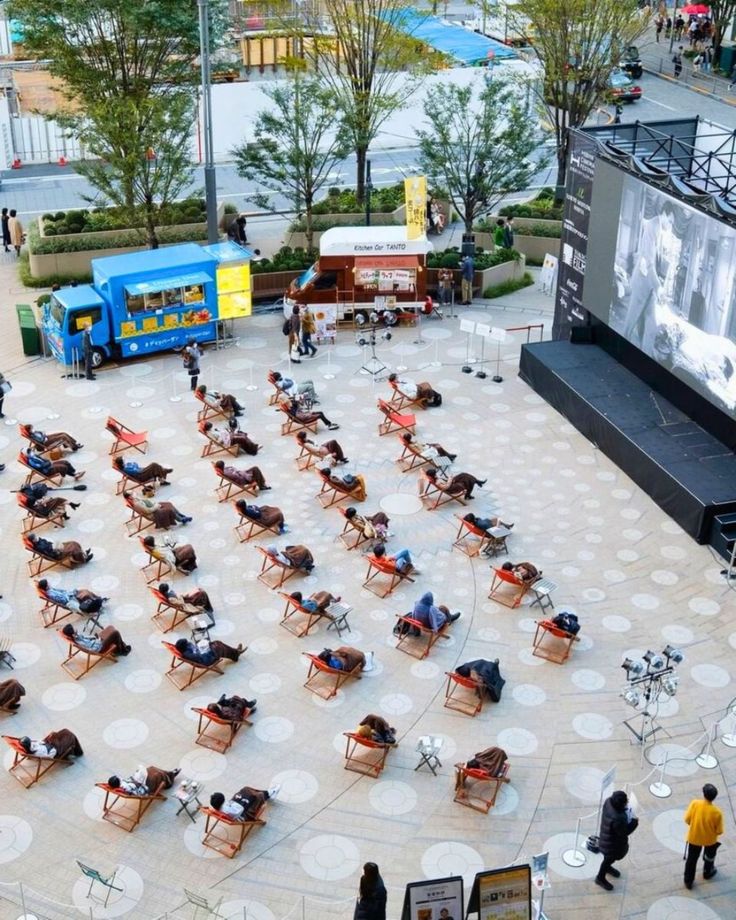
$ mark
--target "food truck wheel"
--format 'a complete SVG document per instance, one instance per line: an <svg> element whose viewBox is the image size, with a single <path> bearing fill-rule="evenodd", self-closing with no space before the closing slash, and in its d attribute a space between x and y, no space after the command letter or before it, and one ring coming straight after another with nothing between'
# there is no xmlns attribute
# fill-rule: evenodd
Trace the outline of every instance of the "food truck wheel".
<svg viewBox="0 0 736 920"><path fill-rule="evenodd" d="M95 370L103 365L107 357L105 353L102 349L93 346L92 353L92 366Z"/></svg>

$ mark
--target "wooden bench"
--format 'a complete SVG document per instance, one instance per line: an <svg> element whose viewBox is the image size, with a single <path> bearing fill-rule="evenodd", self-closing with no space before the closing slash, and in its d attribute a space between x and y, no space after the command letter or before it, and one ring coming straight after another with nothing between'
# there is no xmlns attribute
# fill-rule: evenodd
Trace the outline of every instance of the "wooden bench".
<svg viewBox="0 0 736 920"><path fill-rule="evenodd" d="M57 765L71 766L72 760L42 757L28 753L20 743L20 737L7 735L2 735L2 737L13 752L13 760L8 772L12 775L27 789L32 786Z"/></svg>
<svg viewBox="0 0 736 920"><path fill-rule="evenodd" d="M494 573L488 597L503 605L513 609L519 607L524 597L531 587L532 582L523 580L516 576L513 571L500 568L494 568Z"/></svg>
<svg viewBox="0 0 736 920"><path fill-rule="evenodd" d="M234 528L237 536L240 543L247 542L266 533L276 536L280 536L281 532L277 525L269 526L263 524L259 521L241 513L236 506L236 511L239 516L239 522Z"/></svg>
<svg viewBox="0 0 736 920"><path fill-rule="evenodd" d="M483 769L468 768L465 764L455 764L455 792L454 801L472 809L487 814L496 801L501 785L509 782L509 762L505 761L499 773L493 776Z"/></svg>
<svg viewBox="0 0 736 920"><path fill-rule="evenodd" d="M394 432L407 431L414 435L416 426L416 417L412 414L401 414L394 409L390 403L379 399L377 405L379 410L384 416L383 421L379 423L378 428L379 437Z"/></svg>
<svg viewBox="0 0 736 920"><path fill-rule="evenodd" d="M367 557L368 561L368 568L365 581L362 586L381 598L387 597L402 581L415 582L409 573L402 573L397 570L393 561L384 557L379 558L371 554ZM387 576L389 580L388 587L382 592L373 584L373 580L382 576Z"/></svg>
<svg viewBox="0 0 736 920"><path fill-rule="evenodd" d="M136 535L154 526L154 521L148 518L136 511L133 505L133 496L124 497L125 506L130 510L130 517L125 523L128 537Z"/></svg>
<svg viewBox="0 0 736 920"><path fill-rule="evenodd" d="M255 547L263 556L262 567L257 579L271 589L277 589L281 587L291 578L298 573L307 574L305 570L286 565L274 557L261 547ZM270 571L276 569L276 577L269 575Z"/></svg>
<svg viewBox="0 0 736 920"><path fill-rule="evenodd" d="M30 464L27 457L23 452L18 452L17 461L29 471L22 485L30 485L37 481L42 482L51 487L57 487L61 486L64 477L60 473L47 475L38 470L34 469Z"/></svg>
<svg viewBox="0 0 736 920"><path fill-rule="evenodd" d="M163 787L162 782L155 791L146 795L136 795L117 788L110 787L108 783L96 783L95 786L105 792L102 818L130 833L136 828L147 811L154 802L159 800L166 801L166 796L162 794Z"/></svg>
<svg viewBox="0 0 736 920"><path fill-rule="evenodd" d="M171 575L174 571L172 567L166 560L154 558L151 548L145 545L143 537L139 536L141 548L148 558L149 561L139 570L144 574L145 581L149 585L155 581L161 581L163 577Z"/></svg>
<svg viewBox="0 0 736 920"><path fill-rule="evenodd" d="M256 496L258 493L258 489L255 483L244 485L237 483L230 479L221 471L215 465L213 461L212 466L215 473L218 478L219 482L216 488L216 494L219 502L223 502L232 497L237 497L244 493Z"/></svg>
<svg viewBox="0 0 736 920"><path fill-rule="evenodd" d="M202 458L215 456L219 454L226 454L235 457L239 456L240 450L238 444L233 444L226 446L220 442L208 431L204 428L205 422L198 423L198 432L205 437L206 442L202 449L201 456Z"/></svg>
<svg viewBox="0 0 736 920"><path fill-rule="evenodd" d="M117 658L112 647L103 652L96 652L78 645L58 629L57 633L61 641L68 645L68 654L60 666L75 680L79 680L101 662L107 660L116 663Z"/></svg>
<svg viewBox="0 0 736 920"><path fill-rule="evenodd" d="M57 528L65 528L65 523L64 510L61 508L47 515L40 514L28 505L28 497L19 492L16 495L16 500L19 507L25 510L26 514L22 522L22 533L26 534L40 530L45 525L50 524Z"/></svg>
<svg viewBox="0 0 736 920"><path fill-rule="evenodd" d="M315 654L304 652L302 653L310 662L307 679L303 686L322 698L328 700L335 696L342 685L351 678L360 679L362 668L358 665L350 671L330 667Z"/></svg>
<svg viewBox="0 0 736 920"><path fill-rule="evenodd" d="M105 427L107 431L111 433L115 439L110 449L109 454L114 456L130 448L134 449L145 455L148 445L148 431L137 432L130 428L111 416L108 416Z"/></svg>
<svg viewBox="0 0 736 920"><path fill-rule="evenodd" d="M449 626L447 622L438 630L434 631L410 615L396 615L401 628L396 648L420 660L427 658L435 644L440 638L449 639L448 630ZM415 630L419 630L419 635L415 635Z"/></svg>
<svg viewBox="0 0 736 920"><path fill-rule="evenodd" d="M353 732L343 732L346 742L345 763L343 769L374 777L378 777L385 767L387 757L391 748L397 746L371 740Z"/></svg>
<svg viewBox="0 0 736 920"><path fill-rule="evenodd" d="M576 634L570 633L554 624L552 620L542 620L536 622L536 630L533 642L533 655L555 663L562 664L568 659L572 651L573 644L580 640Z"/></svg>
<svg viewBox="0 0 736 920"><path fill-rule="evenodd" d="M286 405L280 404L277 407L279 411L286 415L286 419L281 426L281 435L294 434L302 430L309 431L316 434L317 431L318 421L308 422L301 422L290 414Z"/></svg>
<svg viewBox="0 0 736 920"><path fill-rule="evenodd" d="M225 674L219 667L221 658L209 665L189 660L183 657L174 644L162 640L163 645L171 655L171 664L165 675L180 692L186 689L207 673ZM185 676L188 667L189 675ZM179 669L183 669L181 675Z"/></svg>
<svg viewBox="0 0 736 920"><path fill-rule="evenodd" d="M445 672L448 679L446 685L444 707L474 716L481 712L485 695L485 686L481 681L477 681L470 677L465 677L455 672ZM471 698L467 699L469 694Z"/></svg>
<svg viewBox="0 0 736 920"><path fill-rule="evenodd" d="M420 475L422 482L420 482L420 497L423 503L427 503L426 506L428 510L433 511L444 505L456 501L465 507L466 503L462 489L458 492L449 492L446 486L442 486L427 475L426 469L422 469Z"/></svg>
<svg viewBox="0 0 736 920"><path fill-rule="evenodd" d="M414 446L412 442L407 443L402 441L403 449L401 454L396 460L403 472L407 472L418 469L424 466L434 465L434 461L426 457Z"/></svg>
<svg viewBox="0 0 736 920"><path fill-rule="evenodd" d="M31 559L27 561L29 576L36 577L59 566L68 569L72 569L72 563L66 560L51 558L39 552L30 540L28 535L22 535L22 541L23 545L26 550L31 553Z"/></svg>
<svg viewBox="0 0 736 920"><path fill-rule="evenodd" d="M239 820L207 806L200 809L206 816L204 834L201 842L203 846L213 850L229 858L233 858L241 849L245 841L255 828L265 826L266 822L260 816L265 809L265 801L258 811L254 819L246 820Z"/></svg>
<svg viewBox="0 0 736 920"><path fill-rule="evenodd" d="M231 747L238 733L243 726L252 726L252 722L245 716L239 720L231 720L223 718L205 708L192 707L192 711L198 714L198 723L196 744L224 754ZM211 726L225 731L226 737L222 738L221 734L210 734L209 730ZM250 714L249 709L246 714Z"/></svg>
<svg viewBox="0 0 736 920"><path fill-rule="evenodd" d="M300 452L295 459L299 471L303 471L311 469L318 463L321 458L317 455L308 449L308 446L302 443L295 437L295 441L300 448Z"/></svg>
<svg viewBox="0 0 736 920"><path fill-rule="evenodd" d="M405 408L414 408L427 409L426 402L418 397L411 397L401 391L399 382L389 380L389 385L392 391L389 403L395 411L399 411Z"/></svg>
<svg viewBox="0 0 736 920"><path fill-rule="evenodd" d="M199 423L215 418L221 418L225 420L229 420L232 414L219 407L212 406L207 403L203 396L196 388L193 392L195 400L201 404L197 414L197 420Z"/></svg>

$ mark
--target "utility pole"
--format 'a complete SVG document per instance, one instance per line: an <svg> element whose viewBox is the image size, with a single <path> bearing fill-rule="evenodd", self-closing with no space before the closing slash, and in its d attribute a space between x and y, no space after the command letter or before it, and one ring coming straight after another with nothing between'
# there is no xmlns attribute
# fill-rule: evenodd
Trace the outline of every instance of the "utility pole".
<svg viewBox="0 0 736 920"><path fill-rule="evenodd" d="M366 171L365 194L365 199L366 215L365 222L366 226L370 226L371 222L371 193L373 188L371 178L371 163L370 159L366 159Z"/></svg>
<svg viewBox="0 0 736 920"><path fill-rule="evenodd" d="M214 163L210 61L209 16L209 0L197 0L199 15L201 81L204 145L204 174L208 240L210 244L218 242L219 237L217 214L217 202L216 173Z"/></svg>

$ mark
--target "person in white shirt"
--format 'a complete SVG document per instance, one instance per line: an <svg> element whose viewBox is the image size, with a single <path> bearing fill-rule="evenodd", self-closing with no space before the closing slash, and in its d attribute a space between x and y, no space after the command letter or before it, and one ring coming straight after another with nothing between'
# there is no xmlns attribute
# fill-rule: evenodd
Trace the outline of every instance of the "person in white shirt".
<svg viewBox="0 0 736 920"><path fill-rule="evenodd" d="M235 820L244 822L255 820L267 801L275 798L279 792L280 786L275 786L266 791L244 786L227 801L223 793L217 791L210 796L210 806L215 810Z"/></svg>

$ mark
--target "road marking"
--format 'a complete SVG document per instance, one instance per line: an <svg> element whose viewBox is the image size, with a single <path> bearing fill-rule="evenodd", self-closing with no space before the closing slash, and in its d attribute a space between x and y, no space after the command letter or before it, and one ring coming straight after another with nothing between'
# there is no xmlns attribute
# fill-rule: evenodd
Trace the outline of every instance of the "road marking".
<svg viewBox="0 0 736 920"><path fill-rule="evenodd" d="M646 97L645 101L671 111L679 111L674 107L670 106L656 100L649 98L651 97Z"/></svg>

